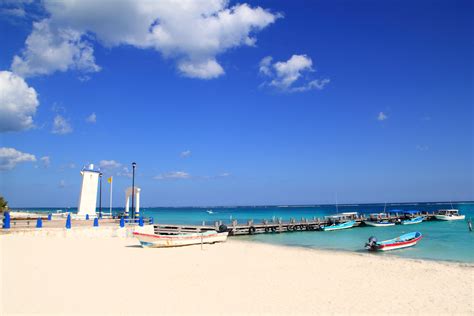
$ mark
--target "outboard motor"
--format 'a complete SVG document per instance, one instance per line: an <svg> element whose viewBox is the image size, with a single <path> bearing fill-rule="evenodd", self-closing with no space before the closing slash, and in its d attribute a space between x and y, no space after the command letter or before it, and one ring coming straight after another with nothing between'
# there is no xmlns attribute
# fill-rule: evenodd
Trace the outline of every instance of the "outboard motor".
<svg viewBox="0 0 474 316"><path fill-rule="evenodd" d="M218 229L218 231L219 233L228 231L228 227L226 225L222 224L221 224Z"/></svg>
<svg viewBox="0 0 474 316"><path fill-rule="evenodd" d="M368 241L365 245L365 247L371 249L375 248L376 244L377 244L377 240L375 236L370 236L372 237L369 237Z"/></svg>

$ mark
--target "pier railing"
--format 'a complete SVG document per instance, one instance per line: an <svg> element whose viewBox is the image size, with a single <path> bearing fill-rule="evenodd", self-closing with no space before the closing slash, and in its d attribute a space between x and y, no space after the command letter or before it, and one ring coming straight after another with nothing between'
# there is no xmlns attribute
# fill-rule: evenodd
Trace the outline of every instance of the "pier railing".
<svg viewBox="0 0 474 316"><path fill-rule="evenodd" d="M16 217L12 218L9 212L0 215L1 223L0 227L4 230L15 229L54 228L64 228L69 229L73 227L86 227L91 226L95 227L104 226L118 226L122 227L129 226L140 226L153 224L153 218L149 217L124 218L111 217L103 218L99 217L91 218L87 216L84 218L77 218L73 217L69 214L63 217L59 217L51 216L54 214L29 215L25 217Z"/></svg>

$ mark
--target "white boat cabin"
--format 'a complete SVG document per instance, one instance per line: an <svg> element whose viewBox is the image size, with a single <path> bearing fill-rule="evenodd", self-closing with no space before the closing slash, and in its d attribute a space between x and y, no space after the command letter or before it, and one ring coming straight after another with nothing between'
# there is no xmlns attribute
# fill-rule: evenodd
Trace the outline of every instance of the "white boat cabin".
<svg viewBox="0 0 474 316"><path fill-rule="evenodd" d="M446 209L444 210L439 210L434 214L439 215L454 216L458 216L459 214L459 210L457 209Z"/></svg>

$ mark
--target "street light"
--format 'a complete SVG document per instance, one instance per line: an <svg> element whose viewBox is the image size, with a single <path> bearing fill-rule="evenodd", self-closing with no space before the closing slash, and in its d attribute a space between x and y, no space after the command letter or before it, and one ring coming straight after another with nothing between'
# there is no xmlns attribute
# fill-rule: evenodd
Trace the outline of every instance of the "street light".
<svg viewBox="0 0 474 316"><path fill-rule="evenodd" d="M134 183L135 173L136 163L134 162L132 162L132 203L131 218L134 219L135 217L134 200Z"/></svg>
<svg viewBox="0 0 474 316"><path fill-rule="evenodd" d="M100 193L99 196L99 218L103 217L102 216L102 201L101 203L102 199L102 175L103 175L101 171L99 174L100 185L99 189Z"/></svg>

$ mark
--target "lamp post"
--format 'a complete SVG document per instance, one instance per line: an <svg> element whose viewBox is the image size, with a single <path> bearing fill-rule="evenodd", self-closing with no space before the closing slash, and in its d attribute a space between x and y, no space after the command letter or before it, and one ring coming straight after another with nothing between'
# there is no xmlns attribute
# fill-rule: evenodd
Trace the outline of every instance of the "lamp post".
<svg viewBox="0 0 474 316"><path fill-rule="evenodd" d="M103 175L101 171L99 174L100 185L99 190L99 217L103 216L102 215L102 175Z"/></svg>
<svg viewBox="0 0 474 316"><path fill-rule="evenodd" d="M135 217L134 200L134 183L135 173L136 163L134 162L132 162L132 201L131 218L134 219Z"/></svg>

